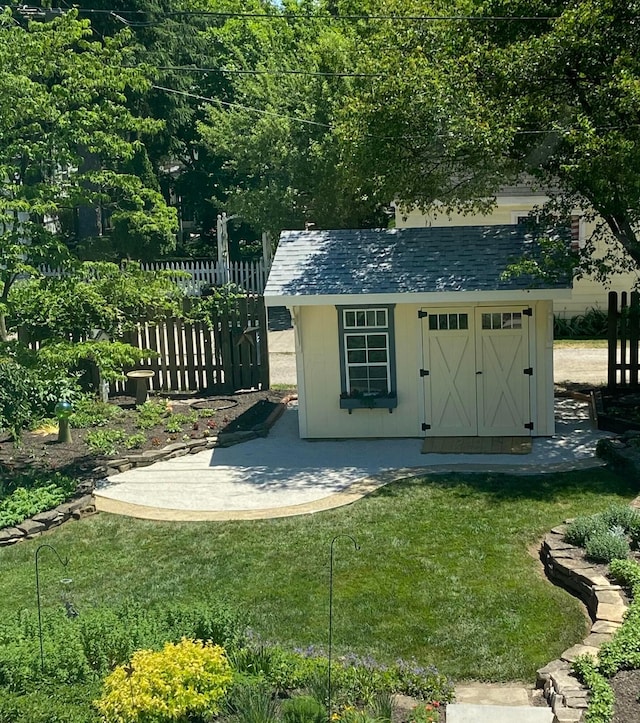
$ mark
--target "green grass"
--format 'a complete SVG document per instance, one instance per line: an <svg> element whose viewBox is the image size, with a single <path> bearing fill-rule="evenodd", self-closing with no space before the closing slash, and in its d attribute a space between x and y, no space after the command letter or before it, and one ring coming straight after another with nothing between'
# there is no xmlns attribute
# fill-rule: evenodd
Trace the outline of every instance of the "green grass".
<svg viewBox="0 0 640 723"><path fill-rule="evenodd" d="M414 657L423 664L433 664L455 679L531 680L536 669L585 636L588 622L577 600L544 580L539 564L529 552L544 533L567 517L599 511L610 504L629 500L636 494L631 482L600 469L550 476L444 475L395 483L350 506L320 514L268 521L215 523L159 523L102 515L66 525L40 539L0 550L0 609L35 608L33 553L40 542L52 543L71 562L65 575L45 549L40 556L44 605L59 605L59 577L73 576L73 598L79 610L132 597L141 601L225 599L248 610L256 630L265 638L292 646L327 645L329 546L332 537L343 532L356 537L362 549L357 553L345 538L336 543L334 598L334 639L336 650L373 655L381 660Z"/></svg>

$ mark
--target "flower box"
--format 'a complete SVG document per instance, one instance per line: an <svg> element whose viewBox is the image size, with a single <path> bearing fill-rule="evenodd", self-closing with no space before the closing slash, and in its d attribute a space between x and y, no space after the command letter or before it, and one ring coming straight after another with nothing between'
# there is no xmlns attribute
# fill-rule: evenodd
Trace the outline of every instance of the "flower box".
<svg viewBox="0 0 640 723"><path fill-rule="evenodd" d="M398 405L397 395L374 396L340 396L340 408L348 410L350 415L353 409L388 409L390 414Z"/></svg>

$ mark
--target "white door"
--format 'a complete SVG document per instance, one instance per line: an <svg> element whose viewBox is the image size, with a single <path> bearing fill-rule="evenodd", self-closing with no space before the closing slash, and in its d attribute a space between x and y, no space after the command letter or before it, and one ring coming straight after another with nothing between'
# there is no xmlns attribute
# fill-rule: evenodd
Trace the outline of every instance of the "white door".
<svg viewBox="0 0 640 723"><path fill-rule="evenodd" d="M532 370L529 366L529 318L522 306L514 307L501 307L427 309L423 311L423 368L426 420L423 428L428 436L527 436L531 434L530 405Z"/></svg>
<svg viewBox="0 0 640 723"><path fill-rule="evenodd" d="M520 307L477 308L475 315L476 345L478 429L479 436L526 436L531 434L531 428L526 427L530 422L530 388L533 370L529 366L529 318Z"/></svg>
<svg viewBox="0 0 640 723"><path fill-rule="evenodd" d="M475 348L473 330L473 309L440 309L429 312L423 321L423 344L426 416L430 427L427 433L439 436L474 436L478 435L476 403L476 381Z"/></svg>

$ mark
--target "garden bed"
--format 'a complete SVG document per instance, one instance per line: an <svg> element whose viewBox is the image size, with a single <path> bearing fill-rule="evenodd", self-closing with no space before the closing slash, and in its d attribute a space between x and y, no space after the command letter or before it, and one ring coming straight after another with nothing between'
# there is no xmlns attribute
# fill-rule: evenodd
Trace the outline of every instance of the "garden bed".
<svg viewBox="0 0 640 723"><path fill-rule="evenodd" d="M631 430L640 432L640 392L631 392L627 391L614 393L601 390L596 390L591 392L591 403L593 415L599 430L608 431L620 434Z"/></svg>
<svg viewBox="0 0 640 723"><path fill-rule="evenodd" d="M261 391L195 399L175 396L167 401L167 412L151 426L141 428L139 415L131 398L118 398L111 401L110 406L118 407L120 411L100 425L72 429L73 442L60 444L57 440L57 427L50 425L34 431L23 431L20 443L15 445L8 435L0 436L0 477L11 476L27 470L58 471L81 480L103 477L110 460L128 452L139 454L159 449L174 442L186 442L214 436L252 430L265 433L264 424L280 403L289 393L285 391Z"/></svg>

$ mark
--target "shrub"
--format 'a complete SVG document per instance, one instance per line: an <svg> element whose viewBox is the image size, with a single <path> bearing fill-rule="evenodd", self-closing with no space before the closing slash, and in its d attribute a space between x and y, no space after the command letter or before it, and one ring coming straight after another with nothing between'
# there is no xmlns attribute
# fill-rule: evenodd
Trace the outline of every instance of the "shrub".
<svg viewBox="0 0 640 723"><path fill-rule="evenodd" d="M570 318L554 317L554 339L604 339L607 337L608 325L607 311L591 307L584 314L575 316Z"/></svg>
<svg viewBox="0 0 640 723"><path fill-rule="evenodd" d="M623 529L625 533L629 532L631 529L640 527L640 513L629 505L612 505L600 514L605 525L609 528L619 527Z"/></svg>
<svg viewBox="0 0 640 723"><path fill-rule="evenodd" d="M585 553L587 558L596 562L608 563L615 559L623 559L627 557L630 549L628 541L622 528L616 528L599 532L589 537L585 545Z"/></svg>
<svg viewBox="0 0 640 723"><path fill-rule="evenodd" d="M181 721L188 717L213 716L220 712L221 704L233 677L224 649L219 646L183 638L178 644L167 643L162 651L138 650L132 657L129 666L118 666L105 680L105 693L95 704L107 723L113 723Z"/></svg>
<svg viewBox="0 0 640 723"><path fill-rule="evenodd" d="M281 706L282 716L283 723L322 723L326 720L327 712L325 706L318 700L314 697L309 695L300 695L284 701Z"/></svg>
<svg viewBox="0 0 640 723"><path fill-rule="evenodd" d="M29 426L33 415L33 409L31 399L32 384L29 371L11 360L5 358L0 360L0 428L8 431L15 441L19 438L21 430Z"/></svg>
<svg viewBox="0 0 640 723"><path fill-rule="evenodd" d="M590 516L582 516L578 517L569 524L564 534L565 541L573 545L584 547L588 539L595 534L606 532L607 527L600 515L592 515Z"/></svg>
<svg viewBox="0 0 640 723"><path fill-rule="evenodd" d="M37 514L51 509L62 503L70 496L71 492L54 483L32 489L18 488L0 503L0 528L16 525Z"/></svg>

